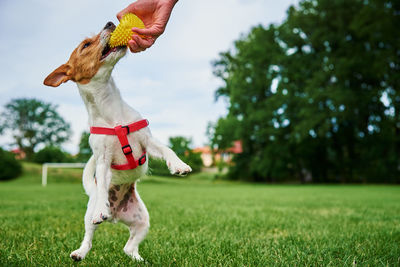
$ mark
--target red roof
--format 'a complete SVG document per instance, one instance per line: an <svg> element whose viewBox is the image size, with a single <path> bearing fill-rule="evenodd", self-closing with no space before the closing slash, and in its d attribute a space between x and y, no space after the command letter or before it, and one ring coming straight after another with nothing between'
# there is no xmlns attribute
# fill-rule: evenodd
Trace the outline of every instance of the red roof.
<svg viewBox="0 0 400 267"><path fill-rule="evenodd" d="M239 140L235 141L234 142L233 147L227 149L226 151L229 152L236 154L239 154L243 152L242 146L242 142Z"/></svg>
<svg viewBox="0 0 400 267"><path fill-rule="evenodd" d="M238 154L243 152L242 147L242 142L239 140L235 141L234 140L233 146L223 151L226 152L232 153L234 154ZM196 153L209 154L211 153L211 148L208 146L204 146L206 147L199 147L192 150L192 151ZM213 152L217 152L216 150Z"/></svg>
<svg viewBox="0 0 400 267"><path fill-rule="evenodd" d="M211 148L208 146L204 146L206 147L199 147L192 150L194 153L211 153Z"/></svg>

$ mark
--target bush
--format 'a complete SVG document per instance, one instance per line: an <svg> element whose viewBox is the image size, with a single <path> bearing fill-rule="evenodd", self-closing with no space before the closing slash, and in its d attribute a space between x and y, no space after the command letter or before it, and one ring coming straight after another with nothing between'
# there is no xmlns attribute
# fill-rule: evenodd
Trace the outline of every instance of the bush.
<svg viewBox="0 0 400 267"><path fill-rule="evenodd" d="M16 160L14 154L11 153L0 148L0 170L1 168L0 175L0 181L5 180L9 180L18 177L22 172L22 166L20 162Z"/></svg>
<svg viewBox="0 0 400 267"><path fill-rule="evenodd" d="M154 175L167 176L171 175L169 170L167 166L165 161L161 159L151 158L149 158L149 174Z"/></svg>
<svg viewBox="0 0 400 267"><path fill-rule="evenodd" d="M203 165L200 153L194 153L191 149L190 147L192 143L192 139L181 136L177 136L175 137L170 137L169 140L169 144L171 148L181 160L188 164L192 169L192 173L194 173L200 171Z"/></svg>
<svg viewBox="0 0 400 267"><path fill-rule="evenodd" d="M88 132L83 132L81 136L80 142L79 145L79 153L78 153L76 158L78 162L87 162L91 156L92 155L92 151L89 144L89 139L90 133Z"/></svg>
<svg viewBox="0 0 400 267"><path fill-rule="evenodd" d="M44 164L42 163L61 162L72 162L74 161L72 157L67 153L63 151L59 148L51 146L49 146L44 148L38 152L33 156L33 161L37 163Z"/></svg>
<svg viewBox="0 0 400 267"><path fill-rule="evenodd" d="M166 176L171 176L171 174L167 166L165 161L161 159L151 158L149 160L149 173L153 175ZM186 155L179 158L187 164L192 168L192 173L199 172L201 169L203 165L202 164L202 160L200 156L200 153L195 153L191 152Z"/></svg>
<svg viewBox="0 0 400 267"><path fill-rule="evenodd" d="M190 151L189 152L189 153L183 157L181 159L186 163L192 168L192 173L199 172L203 166L203 163L201 157L201 153L194 153Z"/></svg>

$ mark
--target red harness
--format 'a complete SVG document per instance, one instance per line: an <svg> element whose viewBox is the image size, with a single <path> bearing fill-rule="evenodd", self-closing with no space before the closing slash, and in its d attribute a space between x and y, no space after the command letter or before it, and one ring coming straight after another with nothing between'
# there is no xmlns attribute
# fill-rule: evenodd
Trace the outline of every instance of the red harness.
<svg viewBox="0 0 400 267"><path fill-rule="evenodd" d="M95 134L113 135L117 135L118 138L121 145L122 150L128 162L128 163L120 165L116 165L112 164L111 168L118 170L127 170L134 169L139 166L144 164L146 161L146 151L144 151L141 157L137 160L133 157L132 150L128 140L127 135L132 132L137 131L148 126L149 122L145 119L125 126L120 125L113 128L95 127L90 127L90 133Z"/></svg>

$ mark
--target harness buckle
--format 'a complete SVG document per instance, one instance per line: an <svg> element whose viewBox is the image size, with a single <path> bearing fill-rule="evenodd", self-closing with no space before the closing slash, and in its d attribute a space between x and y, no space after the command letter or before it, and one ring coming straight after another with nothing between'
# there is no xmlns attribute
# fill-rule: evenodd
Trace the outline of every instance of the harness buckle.
<svg viewBox="0 0 400 267"><path fill-rule="evenodd" d="M139 166L143 165L146 161L146 154L142 155L138 160L138 162Z"/></svg>
<svg viewBox="0 0 400 267"><path fill-rule="evenodd" d="M124 153L126 155L128 155L132 153L132 149L130 145L129 144L122 147L123 154Z"/></svg>
<svg viewBox="0 0 400 267"><path fill-rule="evenodd" d="M126 128L127 132L128 135L130 133L130 129L129 126L123 126L120 128Z"/></svg>

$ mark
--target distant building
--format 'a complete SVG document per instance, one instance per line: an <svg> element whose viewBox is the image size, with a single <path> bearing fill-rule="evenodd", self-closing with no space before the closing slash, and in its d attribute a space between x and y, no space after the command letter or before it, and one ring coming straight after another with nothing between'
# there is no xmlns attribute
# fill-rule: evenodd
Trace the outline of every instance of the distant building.
<svg viewBox="0 0 400 267"><path fill-rule="evenodd" d="M214 150L213 152L209 146L200 147L193 149L194 154L195 153L201 153L201 158L205 167L209 167L213 165L214 163L219 161L223 161L227 163L230 163L234 154L237 154L242 153L242 143L239 139L238 141L234 141L233 146L227 149L223 150Z"/></svg>
<svg viewBox="0 0 400 267"><path fill-rule="evenodd" d="M227 149L227 153L228 152L232 154L239 154L243 152L242 146L242 142L239 140L235 141L234 140L234 144L233 147Z"/></svg>
<svg viewBox="0 0 400 267"><path fill-rule="evenodd" d="M21 160L26 158L26 153L20 149L18 148L11 150L10 152L14 154L16 159Z"/></svg>
<svg viewBox="0 0 400 267"><path fill-rule="evenodd" d="M209 146L205 146L203 147L199 147L192 150L195 153L199 153L201 154L201 158L204 166L206 167L210 167L213 163L213 157L211 149Z"/></svg>

